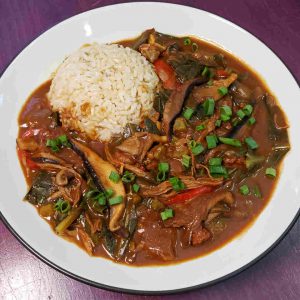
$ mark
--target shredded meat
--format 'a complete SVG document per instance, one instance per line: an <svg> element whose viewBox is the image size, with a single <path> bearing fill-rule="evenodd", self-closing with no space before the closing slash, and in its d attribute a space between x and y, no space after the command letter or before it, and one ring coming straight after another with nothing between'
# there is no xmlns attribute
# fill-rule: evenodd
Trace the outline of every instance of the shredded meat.
<svg viewBox="0 0 300 300"><path fill-rule="evenodd" d="M159 142L163 143L168 141L166 136L160 136L158 135L145 132L137 132L132 136L130 137L125 140L118 146L116 148L122 151L132 155L136 157L137 161L142 162L147 152L152 146L154 142Z"/></svg>
<svg viewBox="0 0 300 300"><path fill-rule="evenodd" d="M191 189L199 187L204 185L217 186L221 185L224 179L220 178L201 178L195 179L194 177L190 176L179 176L179 177L186 187L186 189ZM169 181L165 181L160 184L156 186L142 186L141 190L141 194L145 197L149 197L160 196L169 192L173 190L171 183Z"/></svg>
<svg viewBox="0 0 300 300"><path fill-rule="evenodd" d="M229 87L237 78L237 74L233 73L228 77L229 78L218 80L214 80L211 86L207 85L193 88L192 95L191 95L198 103L202 103L206 98L210 97L214 99L216 101L222 98L222 96L218 90L221 87Z"/></svg>
<svg viewBox="0 0 300 300"><path fill-rule="evenodd" d="M194 233L195 241L193 241L193 233L198 230L202 228L202 224L206 219L210 210L218 203L222 201L228 205L231 206L234 200L231 192L225 191L217 191L212 194L208 194L203 196L197 197L187 202L183 203L170 205L174 212L174 217L169 219L164 222L165 227L176 227L174 228L184 227L184 244L197 244L197 241L199 241L199 233Z"/></svg>
<svg viewBox="0 0 300 300"><path fill-rule="evenodd" d="M176 256L175 248L176 244L176 232L175 228L164 228L160 217L159 213L142 206L138 210L139 221L137 230L135 236L136 241L138 245L137 249L142 249L157 257L159 257L166 261L170 260L174 260Z"/></svg>

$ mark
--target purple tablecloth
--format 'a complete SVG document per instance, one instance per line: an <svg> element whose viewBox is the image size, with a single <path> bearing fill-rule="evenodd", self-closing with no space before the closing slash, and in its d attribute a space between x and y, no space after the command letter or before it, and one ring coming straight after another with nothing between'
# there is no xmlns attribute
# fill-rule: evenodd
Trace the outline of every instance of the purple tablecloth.
<svg viewBox="0 0 300 300"><path fill-rule="evenodd" d="M0 299L137 299L148 298L143 296L133 296L105 291L83 284L65 276L51 268L37 258L22 246L0 221ZM209 0L189 0L184 1L165 1L196 7L222 16L232 21L246 29L261 39L284 61L299 82L300 79L300 0ZM269 299L300 299L300 222L299 219L290 232L274 250L253 266L235 277L211 287L186 293L181 295L165 296L174 299ZM123 1L102 0L0 0L0 73L2 73L11 60L31 41L51 26L67 18L90 9ZM284 85L284 77L282 83Z"/></svg>

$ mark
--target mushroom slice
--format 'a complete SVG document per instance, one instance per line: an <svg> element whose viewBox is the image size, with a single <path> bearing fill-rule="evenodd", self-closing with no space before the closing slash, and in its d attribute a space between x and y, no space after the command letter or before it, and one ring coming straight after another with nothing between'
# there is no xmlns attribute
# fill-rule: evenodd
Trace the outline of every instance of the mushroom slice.
<svg viewBox="0 0 300 300"><path fill-rule="evenodd" d="M125 207L125 197L126 195L123 183L120 181L116 183L109 179L111 172L117 172L116 168L109 162L104 160L97 154L88 147L77 141L75 139L71 140L74 149L82 158L85 166L89 172L96 186L99 190L103 190L112 189L115 196L121 196L124 200L119 204L110 207L110 216L109 227L110 231L117 231L120 227L120 221L122 218Z"/></svg>

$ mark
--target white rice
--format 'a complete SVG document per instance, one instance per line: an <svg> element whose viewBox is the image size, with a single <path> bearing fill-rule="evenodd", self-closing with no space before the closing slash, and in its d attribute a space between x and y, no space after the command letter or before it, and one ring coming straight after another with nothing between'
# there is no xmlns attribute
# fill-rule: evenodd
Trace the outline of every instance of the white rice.
<svg viewBox="0 0 300 300"><path fill-rule="evenodd" d="M59 111L63 126L82 132L91 138L105 141L110 139L112 135L121 133L127 123L139 124L143 118L149 114L152 109L158 78L151 65L140 53L129 48L114 44L108 45L100 45L95 43L90 45L85 45L69 56L59 67L52 81L48 97L54 111Z"/></svg>

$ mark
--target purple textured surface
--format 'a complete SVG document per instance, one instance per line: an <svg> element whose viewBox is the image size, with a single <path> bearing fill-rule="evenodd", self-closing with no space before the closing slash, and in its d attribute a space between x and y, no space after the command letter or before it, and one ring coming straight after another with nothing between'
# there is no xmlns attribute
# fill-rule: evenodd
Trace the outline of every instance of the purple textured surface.
<svg viewBox="0 0 300 300"><path fill-rule="evenodd" d="M0 221L0 299L145 299L164 298L151 296L134 296L105 291L84 284L67 277L51 268L37 258L22 246ZM214 13L234 22L257 36L277 54L289 68L299 83L300 79L300 0L249 0L245 1L233 0L213 0L209 1L197 0L188 1L165 1L172 3L183 4L199 8ZM300 299L300 221L298 220L284 240L269 254L253 266L235 277L213 286L179 295L163 296L170 299L262 299ZM0 60L0 75L14 57L31 41L47 29L61 21L76 14L101 6L123 2L108 0L0 0L0 35L1 39Z"/></svg>

